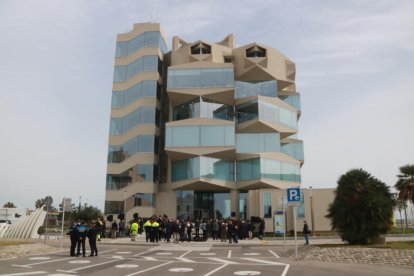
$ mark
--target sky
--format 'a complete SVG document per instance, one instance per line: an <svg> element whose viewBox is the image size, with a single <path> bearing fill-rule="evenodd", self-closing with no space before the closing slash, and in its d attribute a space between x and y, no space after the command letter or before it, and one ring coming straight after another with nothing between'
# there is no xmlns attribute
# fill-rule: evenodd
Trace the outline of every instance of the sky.
<svg viewBox="0 0 414 276"><path fill-rule="evenodd" d="M179 0L128 1L66 0L0 0L0 126L0 205L10 201L20 208L33 208L36 199L52 196L57 204L65 197L70 197L76 205L80 200L103 210L104 202L111 95L116 38L116 34L131 31L134 23L145 22L159 22L167 36L167 45L171 49L172 37L177 35L187 41L205 40L217 43L230 33L235 34L237 46L257 42L278 49L296 63L296 86L301 95L302 113L299 124L299 136L304 142L305 163L302 168L302 188L336 188L338 177L353 168L362 168L391 187L395 184L399 166L414 163L414 1L374 0L352 0L346 1L310 0L230 1L217 0L201 1Z"/></svg>

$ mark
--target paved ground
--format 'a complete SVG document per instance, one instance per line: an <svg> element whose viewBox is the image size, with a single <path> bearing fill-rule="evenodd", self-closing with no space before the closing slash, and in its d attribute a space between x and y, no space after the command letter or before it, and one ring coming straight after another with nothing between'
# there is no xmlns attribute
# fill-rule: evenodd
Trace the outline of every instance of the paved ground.
<svg viewBox="0 0 414 276"><path fill-rule="evenodd" d="M168 244L162 242L158 245L148 244L141 240L132 245L127 239L107 240L97 245L100 252L98 257L68 257L68 250L16 258L0 259L0 275L123 275L127 276L138 275L179 275L183 274L192 275L279 275L283 276L290 275L373 275L377 276L386 275L413 275L414 267L407 267L382 265L351 264L307 261L302 259L297 260L288 253L292 251L293 241L287 241L286 248L283 241L271 241L261 242L257 240L249 241L242 241L237 244L215 242ZM299 245L299 255L305 252L309 253L313 247Z"/></svg>

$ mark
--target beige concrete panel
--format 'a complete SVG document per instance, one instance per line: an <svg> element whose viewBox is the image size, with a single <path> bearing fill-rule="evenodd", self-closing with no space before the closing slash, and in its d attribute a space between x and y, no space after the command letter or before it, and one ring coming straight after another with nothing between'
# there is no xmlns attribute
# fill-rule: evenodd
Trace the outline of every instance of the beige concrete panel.
<svg viewBox="0 0 414 276"><path fill-rule="evenodd" d="M141 34L145 32L155 31L159 31L164 38L166 37L159 23L155 23L150 22L146 23L137 23L133 25L133 29L130 31L126 33L120 34L117 35L117 41L129 41Z"/></svg>
<svg viewBox="0 0 414 276"><path fill-rule="evenodd" d="M197 118L192 118L183 120L175 121L166 123L166 127L171 126L189 126L208 125L234 125L234 122L232 121L225 120L213 119L201 117L195 117Z"/></svg>
<svg viewBox="0 0 414 276"><path fill-rule="evenodd" d="M230 210L231 212L235 212L235 219L240 219L240 206L239 202L240 198L240 191L238 190L231 190L230 193L230 198L231 206Z"/></svg>
<svg viewBox="0 0 414 276"><path fill-rule="evenodd" d="M156 215L156 209L152 207L144 206L136 206L131 209L128 210L126 214L126 221L129 221L133 219L133 215L134 213L138 213L140 217L145 218L149 218L154 215Z"/></svg>
<svg viewBox="0 0 414 276"><path fill-rule="evenodd" d="M292 163L296 164L300 164L300 161L284 153L280 152L265 152L261 153L259 152L257 153L240 153L236 155L237 159L235 160L239 161L246 160L254 158L264 158L268 159L275 160Z"/></svg>
<svg viewBox="0 0 414 276"><path fill-rule="evenodd" d="M221 180L213 179L202 178L198 179L193 179L174 182L172 182L167 184L169 189L174 190L192 190L213 191L227 191L232 189L236 189L236 185L235 182Z"/></svg>
<svg viewBox="0 0 414 276"><path fill-rule="evenodd" d="M236 183L237 189L244 190L265 189L273 188L278 189L285 189L295 187L299 187L301 183L288 181L276 180L263 179L259 180L239 181Z"/></svg>
<svg viewBox="0 0 414 276"><path fill-rule="evenodd" d="M186 159L199 156L205 156L222 159L231 160L234 158L235 152L235 147L192 147L182 148L184 147L176 148L167 148L166 146L165 150L169 158L173 161L179 160Z"/></svg>
<svg viewBox="0 0 414 276"><path fill-rule="evenodd" d="M124 117L130 113L136 110L137 108L145 106L145 107L154 106L160 109L161 107L160 103L158 102L156 97L143 97L136 100L136 101L124 108L112 108L111 111L111 118L117 118Z"/></svg>
<svg viewBox="0 0 414 276"><path fill-rule="evenodd" d="M236 44L236 39L234 35L235 34L230 34L227 36L221 41L216 44L218 44L231 48L231 49L235 48Z"/></svg>
<svg viewBox="0 0 414 276"><path fill-rule="evenodd" d="M177 216L176 212L177 206L176 194L175 191L167 191L169 192L162 191L162 192L157 193L155 202L156 204L156 214L162 215L163 214L167 214L169 218L175 219Z"/></svg>
<svg viewBox="0 0 414 276"><path fill-rule="evenodd" d="M262 120L257 119L253 119L236 125L236 132L239 133L274 133L275 131L280 132L281 138L282 139L287 137L293 134L297 133L297 130L292 128L287 127L281 124L277 124Z"/></svg>
<svg viewBox="0 0 414 276"><path fill-rule="evenodd" d="M120 163L108 163L107 166L107 174L120 174L124 172L134 166L138 164L149 164L154 163L154 164L158 163L158 157L153 153L136 153Z"/></svg>
<svg viewBox="0 0 414 276"><path fill-rule="evenodd" d="M234 92L235 94L234 88L225 87L221 88L198 88L172 89L168 89L168 93L171 105L176 106L182 104L200 96L225 104L234 105Z"/></svg>
<svg viewBox="0 0 414 276"><path fill-rule="evenodd" d="M105 200L108 201L123 201L125 196L125 191L127 192L126 194L127 198L129 198L133 196L137 193L157 193L157 190L158 191L156 187L157 185L152 182L136 182L121 189L117 190L107 190L105 196Z"/></svg>
<svg viewBox="0 0 414 276"><path fill-rule="evenodd" d="M219 63L211 62L197 61L199 62L194 62L181 64L173 66L170 66L169 69L191 69L210 68L232 68L234 67L232 63Z"/></svg>
<svg viewBox="0 0 414 276"><path fill-rule="evenodd" d="M139 135L155 135L159 136L160 132L159 128L155 125L144 124L136 127L130 130L122 135L114 136L109 136L109 145L119 145L123 144L129 140Z"/></svg>
<svg viewBox="0 0 414 276"><path fill-rule="evenodd" d="M157 71L142 71L127 81L125 82L114 82L113 85L112 90L115 91L123 91L128 89L135 85L144 80L155 80L162 84L162 79Z"/></svg>
<svg viewBox="0 0 414 276"><path fill-rule="evenodd" d="M260 217L260 206L263 206L263 202L260 199L260 190L249 190L248 193L248 204L247 217L250 218L251 216L255 216Z"/></svg>
<svg viewBox="0 0 414 276"><path fill-rule="evenodd" d="M235 57L235 71L236 79L247 80L256 80L271 79L270 76L276 79L292 84L295 80L291 78L294 73L294 63L281 53L275 49L267 46L256 43L254 43L232 50ZM246 50L256 45L265 49L266 49L266 56L267 62L265 63L261 60L257 58L246 58ZM289 85L282 83L282 88Z"/></svg>
<svg viewBox="0 0 414 276"><path fill-rule="evenodd" d="M159 56L160 60L163 60L163 54L160 49L159 47L146 47L138 50L131 55L130 55L126 57L119 57L115 59L115 66L123 65L127 65L140 58L144 56L152 55L156 55Z"/></svg>

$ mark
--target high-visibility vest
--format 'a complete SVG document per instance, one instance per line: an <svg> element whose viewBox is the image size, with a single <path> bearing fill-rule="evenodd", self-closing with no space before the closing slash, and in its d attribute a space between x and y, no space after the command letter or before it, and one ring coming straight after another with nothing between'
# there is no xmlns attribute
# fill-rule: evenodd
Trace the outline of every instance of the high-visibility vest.
<svg viewBox="0 0 414 276"><path fill-rule="evenodd" d="M135 222L131 224L131 231L133 235L137 235L139 227L138 223L136 222Z"/></svg>

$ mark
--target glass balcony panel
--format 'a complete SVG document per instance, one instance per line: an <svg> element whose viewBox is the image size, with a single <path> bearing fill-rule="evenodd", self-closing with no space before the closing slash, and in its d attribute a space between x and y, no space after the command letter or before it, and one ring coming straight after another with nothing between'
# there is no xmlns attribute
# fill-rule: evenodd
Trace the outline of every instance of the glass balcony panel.
<svg viewBox="0 0 414 276"><path fill-rule="evenodd" d="M128 50L128 55L131 55L140 49L144 48L145 46L145 33L143 33L129 41Z"/></svg>
<svg viewBox="0 0 414 276"><path fill-rule="evenodd" d="M293 95L289 96L282 96L280 97L281 99L295 108L299 111L301 110L300 100L300 96L298 95Z"/></svg>
<svg viewBox="0 0 414 276"><path fill-rule="evenodd" d="M110 135L120 135L122 132L122 118L111 118L110 121Z"/></svg>
<svg viewBox="0 0 414 276"><path fill-rule="evenodd" d="M148 46L158 46L159 44L160 37L160 33L158 32L146 32L145 35L145 45Z"/></svg>
<svg viewBox="0 0 414 276"><path fill-rule="evenodd" d="M127 70L127 66L123 65L118 65L120 66L115 66L114 71L114 77L113 82L125 82L127 79L127 74L126 76Z"/></svg>
<svg viewBox="0 0 414 276"><path fill-rule="evenodd" d="M263 101L259 101L259 115L260 119L275 123L278 123L279 121L279 108L276 106L269 103Z"/></svg>
<svg viewBox="0 0 414 276"><path fill-rule="evenodd" d="M114 108L120 108L124 107L124 95L123 91L119 92L117 91L113 91L112 94L112 100L111 107Z"/></svg>
<svg viewBox="0 0 414 276"><path fill-rule="evenodd" d="M298 160L304 160L304 156L303 143L301 142L297 142L299 143L295 143L283 144L281 146L281 151L286 154Z"/></svg>
<svg viewBox="0 0 414 276"><path fill-rule="evenodd" d="M158 86L157 81L154 81L146 80L142 82L142 97L156 97L157 91Z"/></svg>
<svg viewBox="0 0 414 276"><path fill-rule="evenodd" d="M198 126L174 126L173 129L172 145L170 146L179 147L194 147L199 146L200 141L199 128Z"/></svg>
<svg viewBox="0 0 414 276"><path fill-rule="evenodd" d="M223 180L234 181L234 168L233 170L234 163L231 161L222 160L213 158L201 157L194 158L172 162L172 181L178 181L183 180L203 178Z"/></svg>
<svg viewBox="0 0 414 276"><path fill-rule="evenodd" d="M237 106L236 105L237 123L241 123L247 121L257 118L258 118L259 111L258 102L256 101L252 101L254 102L250 102Z"/></svg>
<svg viewBox="0 0 414 276"><path fill-rule="evenodd" d="M202 127L201 128L201 146L222 146L226 143L224 143L225 138L224 127L222 126L204 126Z"/></svg>
<svg viewBox="0 0 414 276"><path fill-rule="evenodd" d="M257 95L272 97L277 97L278 93L277 92L277 81L273 80L275 81L270 81L254 82L256 83L250 82L236 81L235 84L235 97L236 99L253 96L259 96Z"/></svg>
<svg viewBox="0 0 414 276"><path fill-rule="evenodd" d="M237 143L236 148L237 152L242 153L248 153L269 152L280 152L280 133L272 133L252 134L248 134L237 134Z"/></svg>
<svg viewBox="0 0 414 276"><path fill-rule="evenodd" d="M233 68L204 68L200 69L168 69L168 88L186 88L209 87L234 87L234 73Z"/></svg>
<svg viewBox="0 0 414 276"><path fill-rule="evenodd" d="M118 41L116 44L116 52L115 56L118 57L124 57L128 56L128 41Z"/></svg>
<svg viewBox="0 0 414 276"><path fill-rule="evenodd" d="M132 103L142 96L142 82L141 82L136 85L132 86L132 87L125 91L125 106L127 106L131 103Z"/></svg>

